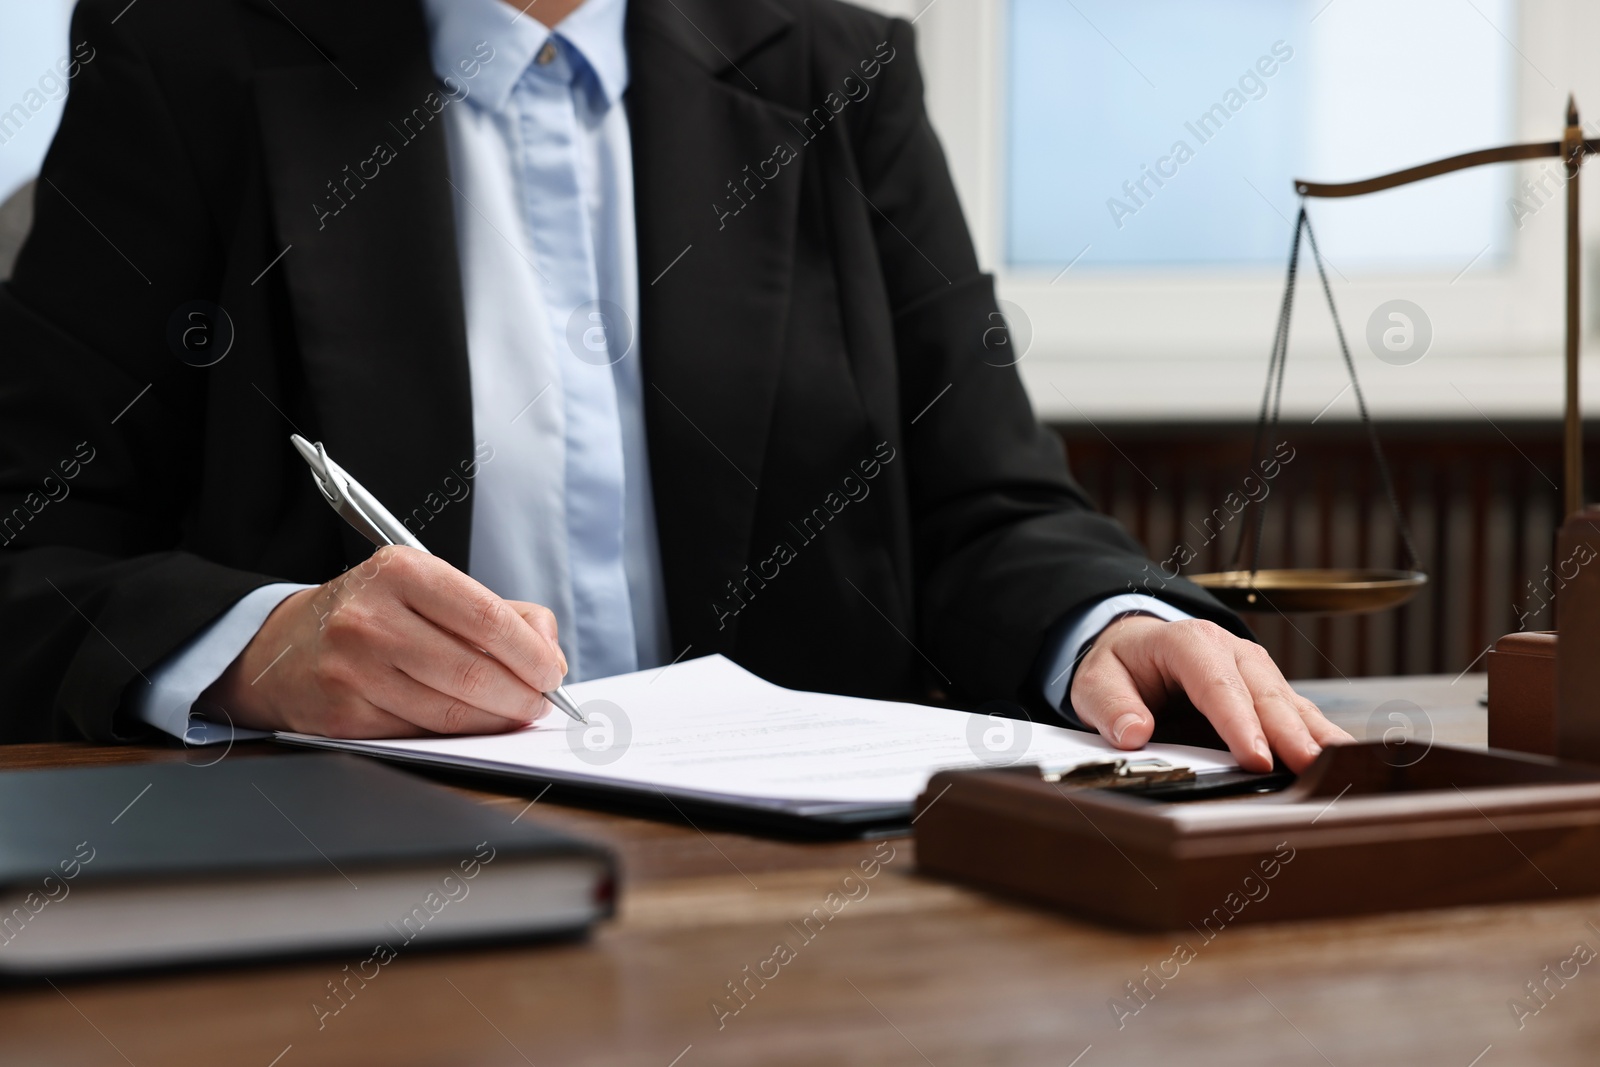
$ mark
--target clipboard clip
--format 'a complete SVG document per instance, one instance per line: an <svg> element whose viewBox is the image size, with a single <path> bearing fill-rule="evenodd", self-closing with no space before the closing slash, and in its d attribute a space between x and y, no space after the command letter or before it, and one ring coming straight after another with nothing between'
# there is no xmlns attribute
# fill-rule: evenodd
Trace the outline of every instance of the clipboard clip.
<svg viewBox="0 0 1600 1067"><path fill-rule="evenodd" d="M1073 788L1143 789L1153 785L1193 781L1197 773L1190 768L1173 764L1162 758L1147 757L1143 758L1121 758L1058 766L1039 764L1036 768L1041 780Z"/></svg>

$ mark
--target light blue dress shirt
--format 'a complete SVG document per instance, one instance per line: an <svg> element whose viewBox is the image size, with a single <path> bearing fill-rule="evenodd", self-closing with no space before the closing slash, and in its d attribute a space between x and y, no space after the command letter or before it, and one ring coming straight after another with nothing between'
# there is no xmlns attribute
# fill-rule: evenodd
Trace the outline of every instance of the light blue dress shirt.
<svg viewBox="0 0 1600 1067"><path fill-rule="evenodd" d="M627 0L588 0L552 30L502 0L424 0L434 69L450 102L444 110L466 318L475 439L494 449L474 479L470 573L504 598L542 603L555 614L572 681L642 669L669 661L665 600L646 452L638 339L638 284L631 142L623 95L629 80L623 29ZM303 585L278 583L254 591L150 673L151 685L135 693L135 711L144 721L195 744L245 734L209 725L196 700L246 646L274 607ZM1113 618L1136 610L1169 618L1188 616L1149 596L1116 596L1079 614L1052 657L1045 694L1061 709L1079 653Z"/></svg>
<svg viewBox="0 0 1600 1067"><path fill-rule="evenodd" d="M462 81L459 63L486 43L495 51L469 84L465 103L445 110L468 338L475 434L496 450L475 479L471 574L503 597L540 603L554 611L572 682L631 671L669 661L663 588L646 451L638 331L638 285L631 137L622 95L629 81L624 38L625 0L589 0L551 30L502 0L425 0L434 67L446 87Z"/></svg>

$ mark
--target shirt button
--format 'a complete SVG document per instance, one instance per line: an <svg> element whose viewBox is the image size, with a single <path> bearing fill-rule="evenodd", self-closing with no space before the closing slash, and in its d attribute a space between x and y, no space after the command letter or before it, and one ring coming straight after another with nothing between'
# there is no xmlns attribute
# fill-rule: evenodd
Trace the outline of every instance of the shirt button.
<svg viewBox="0 0 1600 1067"><path fill-rule="evenodd" d="M556 58L558 51L556 44L553 40L547 40L535 57L537 63L542 66L547 65Z"/></svg>

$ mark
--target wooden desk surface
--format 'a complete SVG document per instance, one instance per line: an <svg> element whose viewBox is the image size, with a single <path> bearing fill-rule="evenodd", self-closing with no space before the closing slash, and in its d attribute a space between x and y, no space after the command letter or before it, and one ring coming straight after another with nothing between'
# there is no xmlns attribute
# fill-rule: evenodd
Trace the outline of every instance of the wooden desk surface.
<svg viewBox="0 0 1600 1067"><path fill-rule="evenodd" d="M1225 930L1119 1029L1107 1002L1172 954L1177 937L1126 935L917 877L909 840L803 846L539 804L525 814L604 839L623 857L625 883L620 916L585 942L551 947L400 955L320 1029L311 1005L348 960L333 960L15 988L0 993L0 1064L300 1066L328 1064L451 1065L581 1064L692 1067L708 1064L1052 1064L1064 1067L1171 1064L1441 1065L1447 1067L1595 1063L1600 1032L1600 958L1549 981L1544 1006L1518 1024L1508 1004L1585 944L1600 952L1600 900L1406 914L1379 918ZM1482 675L1448 678L1318 683L1303 688L1357 735L1392 728L1396 710L1430 721L1437 741L1483 743ZM0 766L166 759L205 761L213 756L172 750L51 745L0 749ZM846 872L873 852L892 857L866 891L805 940L792 928L840 887ZM794 955L719 1028L713 1000L737 1008L726 987L769 958L782 940ZM528 799L482 795L511 819Z"/></svg>

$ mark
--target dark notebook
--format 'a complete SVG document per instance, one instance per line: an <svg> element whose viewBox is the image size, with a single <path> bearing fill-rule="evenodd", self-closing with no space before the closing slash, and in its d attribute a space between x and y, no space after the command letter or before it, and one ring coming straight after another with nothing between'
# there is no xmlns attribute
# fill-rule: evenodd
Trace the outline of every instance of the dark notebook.
<svg viewBox="0 0 1600 1067"><path fill-rule="evenodd" d="M614 864L606 850L482 805L404 772L346 755L229 758L206 768L177 763L0 772L0 974L49 974L326 952L359 952L379 965L411 950L454 943L576 934L613 910Z"/></svg>

